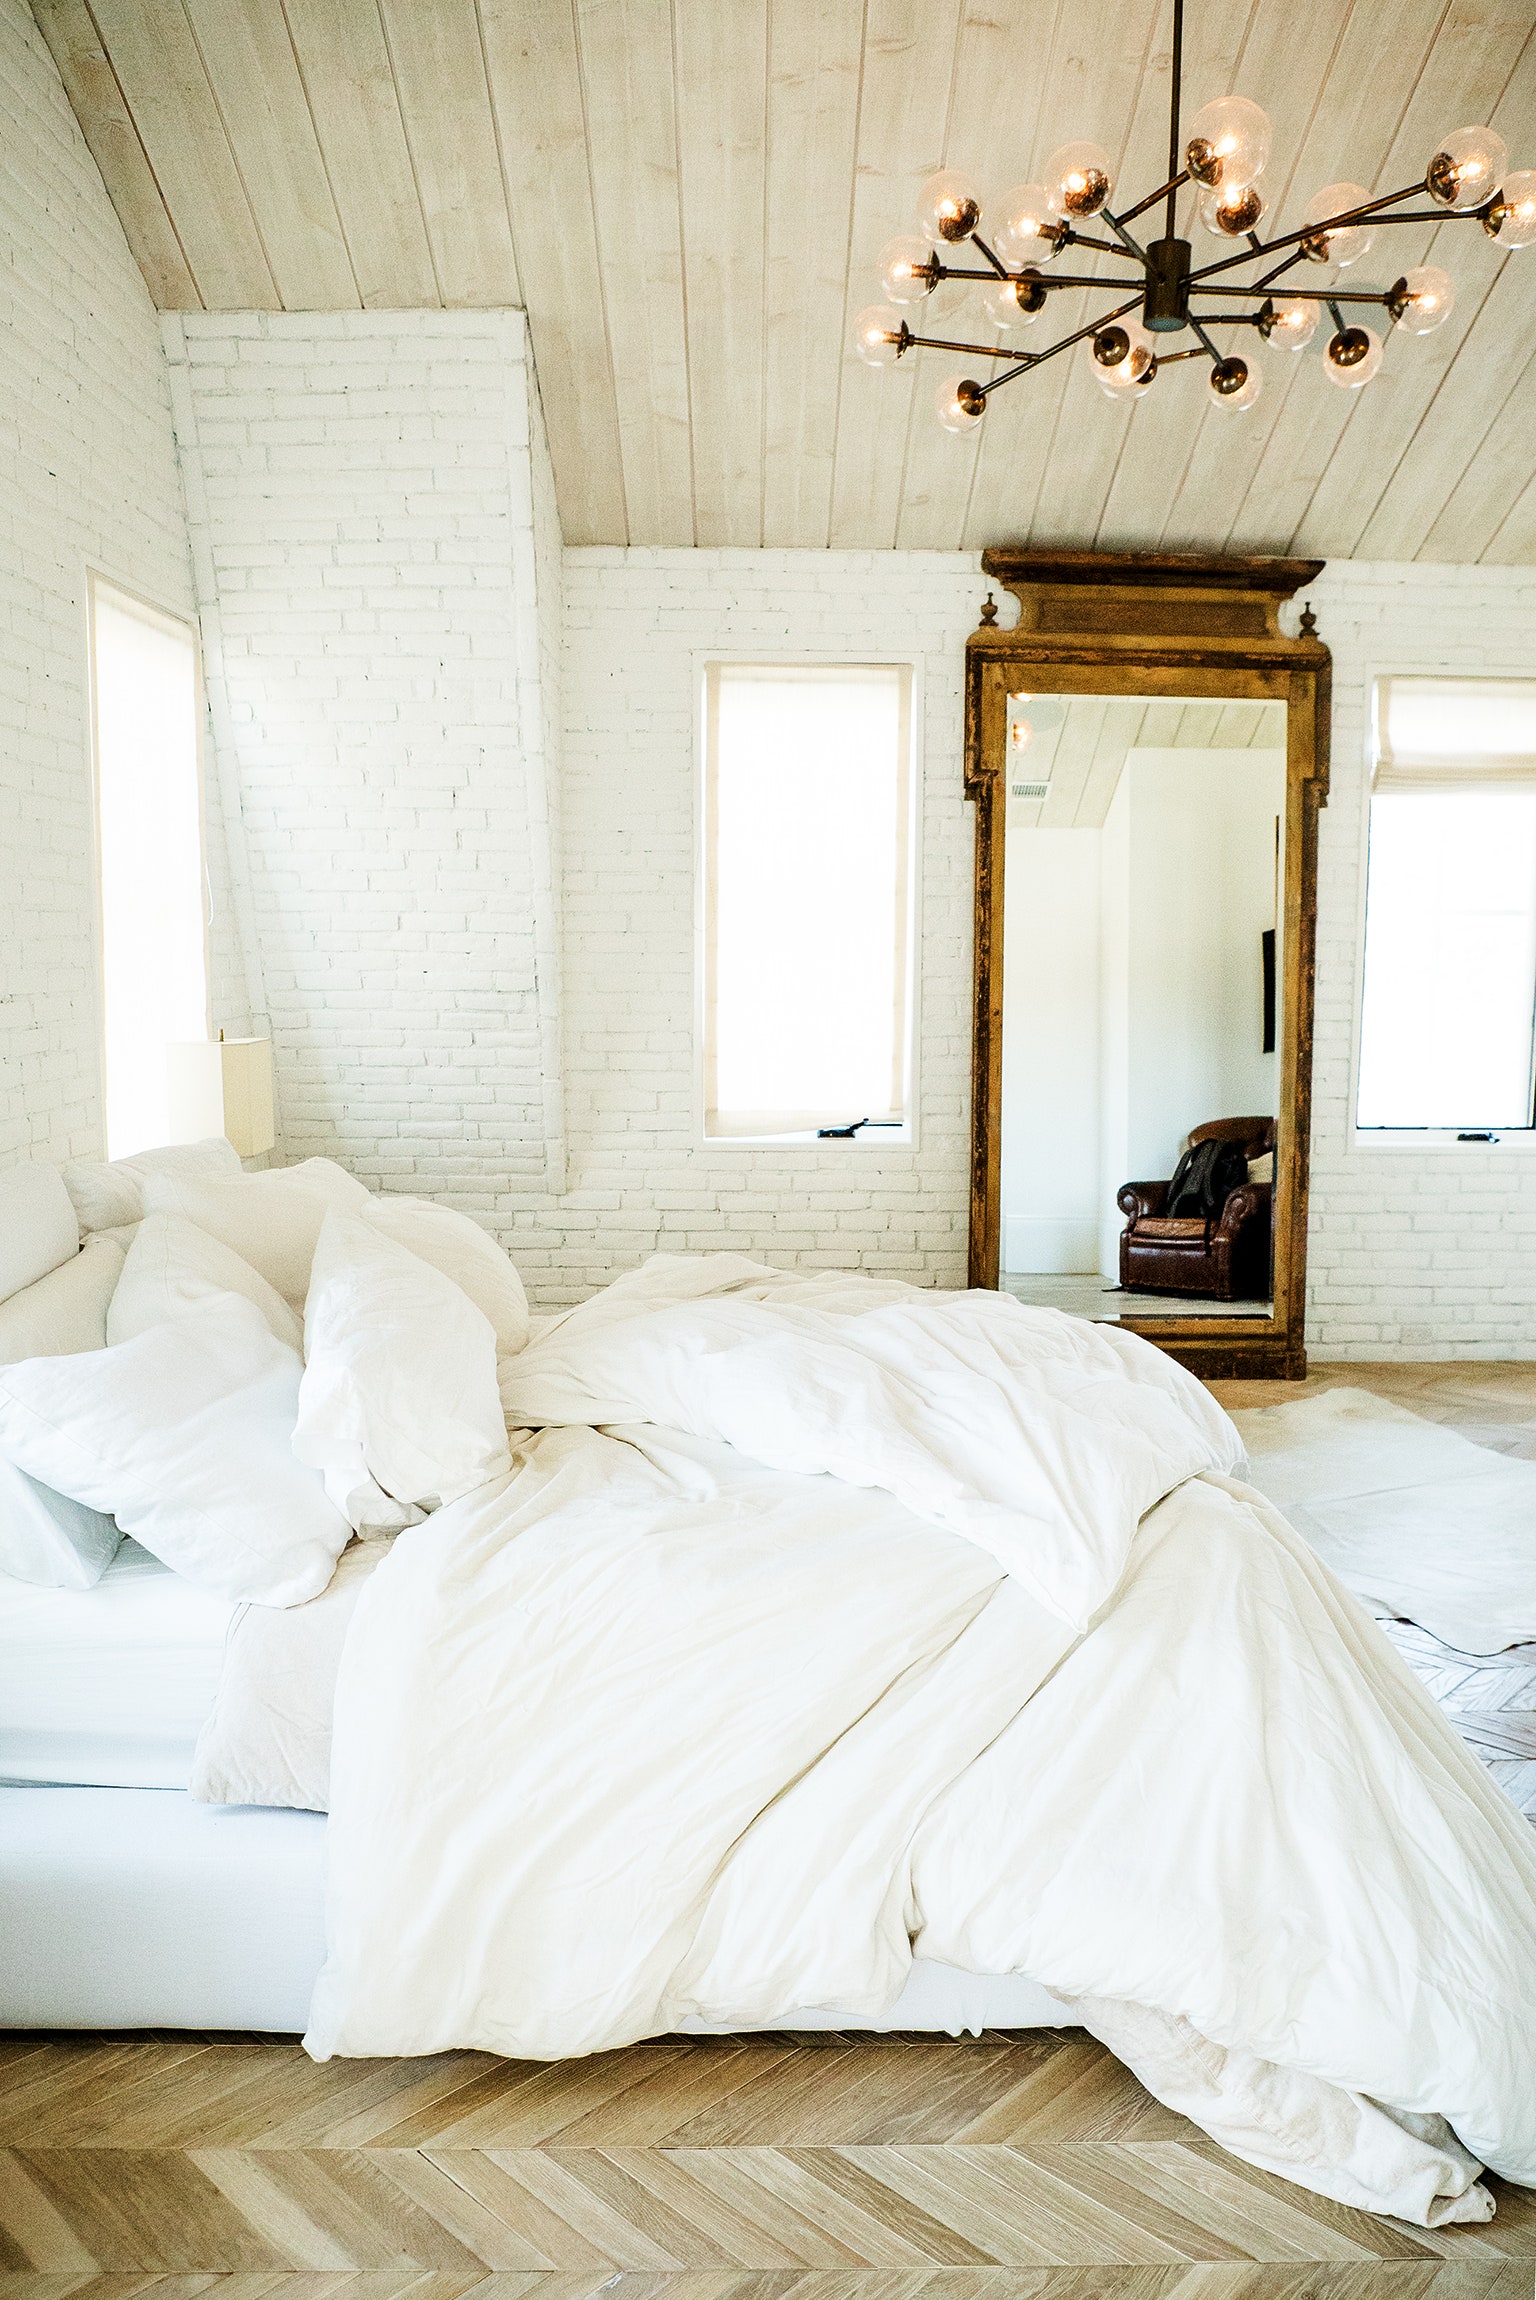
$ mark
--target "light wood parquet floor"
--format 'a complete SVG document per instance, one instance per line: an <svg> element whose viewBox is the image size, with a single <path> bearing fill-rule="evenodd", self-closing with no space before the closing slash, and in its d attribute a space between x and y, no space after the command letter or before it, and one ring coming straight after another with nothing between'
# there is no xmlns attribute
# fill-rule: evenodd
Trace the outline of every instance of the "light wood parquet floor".
<svg viewBox="0 0 1536 2300"><path fill-rule="evenodd" d="M0 2038L0 2300L397 2300L936 2300L1532 2300L1536 2290L1536 2194L1493 2182L1499 2215L1485 2226L1432 2233L1341 2208L1239 2163L1149 2096L1106 2052L1078 2032L1040 2032L971 2040L786 2036L655 2041L590 2060L539 2066L473 2055L315 2066L294 2041L182 2035ZM1536 1423L1536 1365L1321 1369L1309 1388L1349 1380L1450 1422ZM1233 1406L1298 1395L1295 1385L1225 1384L1217 1392Z"/></svg>

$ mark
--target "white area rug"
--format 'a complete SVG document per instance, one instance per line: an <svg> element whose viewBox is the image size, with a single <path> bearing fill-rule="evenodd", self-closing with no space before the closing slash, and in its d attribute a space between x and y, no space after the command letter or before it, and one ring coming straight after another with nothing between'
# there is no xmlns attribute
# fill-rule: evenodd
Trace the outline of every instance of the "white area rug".
<svg viewBox="0 0 1536 2300"><path fill-rule="evenodd" d="M1517 1426L1435 1424L1369 1392L1340 1387L1313 1398L1233 1414L1250 1458L1250 1478L1301 1531L1336 1574L1362 1599L1465 1739L1521 1809L1536 1821L1536 1430Z"/></svg>

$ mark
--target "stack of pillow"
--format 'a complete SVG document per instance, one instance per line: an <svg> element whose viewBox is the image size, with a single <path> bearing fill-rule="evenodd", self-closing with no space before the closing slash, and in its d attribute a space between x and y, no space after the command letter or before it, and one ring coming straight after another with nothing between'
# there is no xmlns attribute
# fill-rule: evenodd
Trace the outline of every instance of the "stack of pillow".
<svg viewBox="0 0 1536 2300"><path fill-rule="evenodd" d="M0 1570L58 1587L89 1587L127 1533L184 1577L230 1598L287 1607L319 1594L353 1533L394 1532L511 1469L497 1385L498 1363L528 1339L527 1298L507 1255L468 1217L415 1198L378 1198L327 1159L247 1176L227 1142L162 1151L62 1174L86 1248L27 1290L30 1352L15 1363L0 1303ZM40 1296L54 1286L75 1305L105 1297L105 1348L54 1337Z"/></svg>

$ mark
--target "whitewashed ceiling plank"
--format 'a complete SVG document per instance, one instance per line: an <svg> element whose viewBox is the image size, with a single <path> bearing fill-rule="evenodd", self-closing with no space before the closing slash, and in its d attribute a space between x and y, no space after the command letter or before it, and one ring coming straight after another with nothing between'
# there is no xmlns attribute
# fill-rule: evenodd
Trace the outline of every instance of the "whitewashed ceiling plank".
<svg viewBox="0 0 1536 2300"><path fill-rule="evenodd" d="M886 240L909 230L921 185L940 163L956 50L961 0L868 0L853 209L840 343L846 348L857 312L882 300L874 270ZM914 395L930 408L943 369L914 373L921 363L910 355L894 369L872 370L845 349L840 368L831 542L838 547L889 547L894 543L900 511L904 458Z"/></svg>
<svg viewBox="0 0 1536 2300"><path fill-rule="evenodd" d="M163 310L200 309L198 289L99 32L83 0L34 0L34 15L59 72L77 120L109 194L156 307Z"/></svg>
<svg viewBox="0 0 1536 2300"><path fill-rule="evenodd" d="M1126 409L1112 405L1095 385L1080 345L1000 391L988 411L962 538L973 547L994 542L1090 541L1125 440ZM1120 182L1130 184L1140 151L1133 143L1139 94L1155 72L1163 0L1091 0L1060 9L1028 165L1008 183L1038 181L1053 150L1068 139L1093 138L1111 150ZM1045 348L1123 302L1115 285L1125 267L1078 247L1053 260L1058 270L1106 275L1102 290L1053 293L1046 314L1020 338L1029 351Z"/></svg>
<svg viewBox="0 0 1536 2300"><path fill-rule="evenodd" d="M242 4L240 0L184 0L283 308L287 310L356 308L361 300L282 10Z"/></svg>
<svg viewBox="0 0 1536 2300"><path fill-rule="evenodd" d="M1454 221L1436 227L1382 229L1367 256L1350 273L1370 271L1370 284L1388 287L1413 265L1434 261L1448 270L1458 286L1458 302L1447 322L1426 339L1406 336L1382 314L1372 322L1385 340L1384 371L1390 367L1391 390L1379 391L1379 383L1343 397L1351 404L1340 444L1292 538L1293 549L1310 555L1324 536L1332 553L1352 554L1394 466L1475 329L1479 313L1510 254L1498 250L1475 221ZM1491 11L1486 0L1455 0L1442 23L1385 168L1388 188L1423 173L1440 137L1453 127L1503 118L1515 142L1523 135L1536 145L1536 53L1528 0L1511 0Z"/></svg>
<svg viewBox="0 0 1536 2300"><path fill-rule="evenodd" d="M1518 473L1511 470L1505 457L1506 486L1517 491L1480 554L1482 564L1526 566L1536 560L1536 478L1527 479L1522 488ZM1532 422L1536 420L1536 359L1521 378L1520 397L1528 437Z"/></svg>
<svg viewBox="0 0 1536 2300"><path fill-rule="evenodd" d="M93 12L144 149L171 215L200 296L209 309L278 309L279 296L241 178L182 0L97 0Z"/></svg>
<svg viewBox="0 0 1536 2300"><path fill-rule="evenodd" d="M1347 34L1330 80L1330 101L1321 109L1298 173L1297 221L1304 201L1319 185L1343 176L1385 193L1421 179L1439 134L1471 117L1459 105L1494 101L1519 49L1499 21L1490 26L1490 49L1499 60L1490 68L1478 42L1455 37L1442 54L1439 35L1477 0L1400 0L1393 40L1385 47L1367 15L1356 41ZM1233 538L1246 548L1290 551L1361 398L1327 382L1320 347L1331 330L1326 312L1311 348L1297 357L1299 367L1233 528ZM1349 285L1351 274L1370 287L1382 284L1377 265L1393 263L1382 233L1366 257L1343 274L1340 284ZM1367 392L1394 399L1399 360L1414 347L1399 343ZM1334 268L1297 265L1298 277L1315 268L1328 284Z"/></svg>
<svg viewBox="0 0 1536 2300"><path fill-rule="evenodd" d="M1536 465L1529 443L1536 437L1536 359L1536 354L1514 375L1492 421L1483 426L1456 484L1425 529L1414 557L1471 563L1496 552L1498 541L1519 531L1514 509ZM1486 383L1490 375L1500 374L1497 348L1515 339L1528 346L1536 337L1528 322L1518 339L1507 336L1498 323L1498 297L1491 298L1486 324L1491 343L1488 357L1479 363ZM1525 299L1527 316L1533 303Z"/></svg>
<svg viewBox="0 0 1536 2300"><path fill-rule="evenodd" d="M448 307L518 307L522 296L475 0L378 0L439 294Z"/></svg>
<svg viewBox="0 0 1536 2300"><path fill-rule="evenodd" d="M284 0L289 26L345 234L362 303L366 308L433 308L442 303L377 0Z"/></svg>
<svg viewBox="0 0 1536 2300"><path fill-rule="evenodd" d="M561 3L531 9L521 0L480 0L487 71L506 173L519 271L536 361L565 540L575 545L630 542L618 431L617 408L591 186L588 139L573 7Z"/></svg>
<svg viewBox="0 0 1536 2300"><path fill-rule="evenodd" d="M1056 0L1042 10L1001 11L969 5L962 13L940 162L971 177L983 201L982 235L990 240L1004 193L1027 180L1047 87L1051 44L1061 9ZM934 414L934 393L946 374L958 371L985 381L994 371L992 363L945 352L908 353L916 368L896 539L905 548L955 548L960 541L986 435L1007 395L1028 385L1006 386L976 432L958 437L943 431ZM1032 350L1052 324L1053 314L1005 334L987 316L980 287L970 286L934 317L921 305L909 311L909 324L916 330ZM982 268L980 253L964 247L952 258L968 268ZM911 217L892 219L891 232L912 230ZM871 274L870 299L880 294Z"/></svg>
<svg viewBox="0 0 1536 2300"><path fill-rule="evenodd" d="M584 89L598 246L611 349L630 540L651 545L689 545L694 539L690 393L684 301L672 19L668 0L577 0L577 30Z"/></svg>
<svg viewBox="0 0 1536 2300"><path fill-rule="evenodd" d="M1536 346L1536 277L1521 266L1519 252L1504 255L1503 268L1456 347L1457 356L1440 378L1436 392L1395 464L1381 473L1378 498L1354 545L1357 555L1406 560L1423 555L1436 520L1453 507L1485 438L1495 434L1495 456L1510 465L1521 460L1519 415L1512 396L1520 384L1521 367L1510 359L1511 346Z"/></svg>
<svg viewBox="0 0 1536 2300"><path fill-rule="evenodd" d="M1323 9L1286 10L1264 7L1254 21L1242 55L1239 90L1266 109L1273 127L1274 150L1262 184L1269 206L1263 229L1273 232L1296 222L1309 196L1325 181L1308 149L1350 20ZM1156 545L1173 550L1209 549L1213 527L1226 539L1299 372L1297 354L1263 352L1265 383L1259 403L1239 417L1206 407L1185 465L1170 488ZM1197 225L1196 237L1202 244L1210 237Z"/></svg>
<svg viewBox="0 0 1536 2300"><path fill-rule="evenodd" d="M761 545L766 351L764 333L768 0L675 0L679 154L694 497L694 541L703 547Z"/></svg>
<svg viewBox="0 0 1536 2300"><path fill-rule="evenodd" d="M844 315L861 73L864 0L769 0L769 20L762 520L765 545L825 548L830 536L839 374L845 354Z"/></svg>
<svg viewBox="0 0 1536 2300"><path fill-rule="evenodd" d="M1036 534L1064 539L1057 504L1070 503L1084 539L1115 550L1147 541L1147 495L1166 498L1169 472L1183 469L1199 421L1193 360L1159 377L1141 403L1107 399L1097 383L1089 344L1066 354L1071 393L1044 477ZM1118 117L1101 117L1096 131L1115 153L1115 195L1125 208L1162 183L1168 167L1168 86L1173 65L1169 8L1160 0L1140 24L1127 16L1118 99ZM1199 89L1218 94L1229 82L1250 9L1200 9L1186 27L1186 87L1192 109ZM1131 229L1141 242L1163 228L1162 207L1137 218ZM1145 46L1135 81L1131 81L1131 42L1138 31ZM1128 268L1105 262L1109 272Z"/></svg>

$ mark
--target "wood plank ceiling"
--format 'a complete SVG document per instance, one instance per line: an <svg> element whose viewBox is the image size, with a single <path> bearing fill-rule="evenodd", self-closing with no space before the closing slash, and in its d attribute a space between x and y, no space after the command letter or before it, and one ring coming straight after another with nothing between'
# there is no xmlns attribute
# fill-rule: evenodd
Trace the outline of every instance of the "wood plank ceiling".
<svg viewBox="0 0 1536 2300"><path fill-rule="evenodd" d="M918 185L940 163L963 167L991 194L1033 177L1069 133L1106 142L1128 195L1159 181L1169 71L1167 0L34 0L35 11L157 304L174 310L526 305L569 542L963 548L1023 541L1525 564L1536 557L1536 251L1498 252L1473 223L1399 230L1358 268L1380 286L1414 262L1443 262L1458 283L1454 316L1430 338L1391 340L1380 378L1358 394L1328 384L1319 351L1264 353L1265 395L1242 417L1211 410L1198 362L1170 372L1134 410L1107 401L1075 353L1000 394L976 436L958 440L937 429L932 396L954 358L928 352L879 374L847 355L851 316L875 295L876 252L909 224ZM1275 124L1271 223L1294 224L1311 192L1341 177L1387 190L1420 174L1440 134L1473 121L1498 126L1517 166L1536 166L1536 0L1190 0L1185 83L1190 108L1234 86L1266 106ZM1081 325L1087 301L1061 294L1050 320Z"/></svg>

